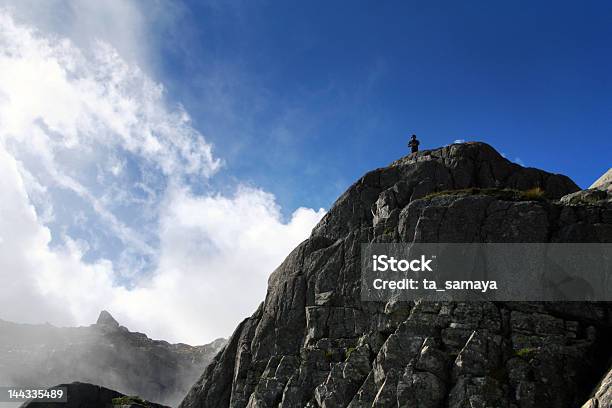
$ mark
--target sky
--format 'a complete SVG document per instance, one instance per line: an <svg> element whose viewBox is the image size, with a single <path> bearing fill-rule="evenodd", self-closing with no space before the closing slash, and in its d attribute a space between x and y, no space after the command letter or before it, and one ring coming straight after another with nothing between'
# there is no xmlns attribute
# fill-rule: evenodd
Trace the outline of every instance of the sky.
<svg viewBox="0 0 612 408"><path fill-rule="evenodd" d="M122 324L156 338L198 344L229 336L238 322L252 313L265 296L267 277L292 249L305 238L335 200L358 176L405 155L408 135L416 132L423 148L434 148L461 140L486 141L512 161L569 176L584 188L611 167L612 99L612 4L606 1L576 2L401 1L369 2L175 1L0 0L0 258L0 320L61 325L93 324L100 310L108 309Z"/></svg>

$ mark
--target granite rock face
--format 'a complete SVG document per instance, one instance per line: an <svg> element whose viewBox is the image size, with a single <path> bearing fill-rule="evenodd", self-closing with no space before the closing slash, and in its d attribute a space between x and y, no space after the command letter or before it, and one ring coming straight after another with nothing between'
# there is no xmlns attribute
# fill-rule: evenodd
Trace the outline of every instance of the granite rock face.
<svg viewBox="0 0 612 408"><path fill-rule="evenodd" d="M0 320L0 383L28 387L49 387L61 382L79 381L96 384L132 395L138 395L146 399L176 406L225 342L220 339L208 345L195 347L184 344L171 344L164 341L152 340L142 333L132 332L122 326L107 312L103 310L96 324L86 327L60 328L49 325L31 325L11 323Z"/></svg>
<svg viewBox="0 0 612 408"><path fill-rule="evenodd" d="M361 302L360 297L360 242L612 242L612 208L606 199L594 205L578 201L567 202L562 197L580 190L569 178L513 164L484 143L463 143L413 154L365 175L350 187L338 200L306 241L299 245L269 278L267 297L254 314L239 325L223 350L217 355L181 404L180 408L237 407L301 407L534 408L582 406L603 377L612 351L612 305L600 303L435 302Z"/></svg>

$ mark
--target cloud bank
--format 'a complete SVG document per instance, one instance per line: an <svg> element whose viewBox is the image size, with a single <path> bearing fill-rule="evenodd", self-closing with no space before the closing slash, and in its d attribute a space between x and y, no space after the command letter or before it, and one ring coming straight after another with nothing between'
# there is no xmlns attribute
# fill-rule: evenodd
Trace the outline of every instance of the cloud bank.
<svg viewBox="0 0 612 408"><path fill-rule="evenodd" d="M229 335L239 320L249 314L264 297L267 277L293 247L304 239L325 211L299 208L285 220L272 194L238 183L230 196L211 191L207 181L224 167L203 135L193 127L190 116L180 105L167 102L162 85L152 80L135 62L128 62L108 41L94 40L87 48L67 38L16 22L8 10L0 11L0 173L0 285L0 318L20 322L50 322L58 325L91 324L101 309L109 309L124 325L170 341L203 343L221 335Z"/></svg>

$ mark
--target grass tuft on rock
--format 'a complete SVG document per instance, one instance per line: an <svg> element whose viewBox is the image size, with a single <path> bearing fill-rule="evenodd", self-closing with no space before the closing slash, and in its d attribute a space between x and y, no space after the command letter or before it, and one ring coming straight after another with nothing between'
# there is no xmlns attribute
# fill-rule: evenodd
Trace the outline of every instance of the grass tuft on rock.
<svg viewBox="0 0 612 408"><path fill-rule="evenodd" d="M539 187L535 187L525 191L522 191L522 197L526 200L532 201L545 199L545 191Z"/></svg>
<svg viewBox="0 0 612 408"><path fill-rule="evenodd" d="M535 187L527 190L504 189L494 188L471 188L439 191L431 193L423 197L425 199L448 196L459 196L484 195L507 201L542 201L546 199L544 190L539 187Z"/></svg>
<svg viewBox="0 0 612 408"><path fill-rule="evenodd" d="M515 351L515 355L522 358L529 358L534 355L534 354L537 350L537 348L530 347L526 347Z"/></svg>
<svg viewBox="0 0 612 408"><path fill-rule="evenodd" d="M139 405L143 407L149 407L149 404L144 400L138 396L126 396L122 397L114 398L112 400L112 405L114 406L135 405Z"/></svg>

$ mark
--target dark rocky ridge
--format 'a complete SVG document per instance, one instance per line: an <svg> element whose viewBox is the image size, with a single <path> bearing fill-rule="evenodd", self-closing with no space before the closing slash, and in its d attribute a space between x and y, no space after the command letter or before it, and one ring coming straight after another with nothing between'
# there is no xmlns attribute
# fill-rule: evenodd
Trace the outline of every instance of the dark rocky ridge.
<svg viewBox="0 0 612 408"><path fill-rule="evenodd" d="M225 342L222 338L208 345L194 347L186 344L174 344L149 338L143 333L131 332L121 325L107 312L103 310L96 324L86 327L60 328L49 325L29 325L0 321L0 383L21 386L49 387L61 382L66 383L77 381L97 384L131 395L138 395L146 399L176 406Z"/></svg>
<svg viewBox="0 0 612 408"><path fill-rule="evenodd" d="M73 382L68 384L60 384L56 387L66 387L68 397L68 401L64 403L50 402L32 402L24 403L20 408L115 408L170 408L146 400L138 401L143 403L125 404L119 405L113 404L113 399L125 397L125 395L116 391L88 383Z"/></svg>
<svg viewBox="0 0 612 408"><path fill-rule="evenodd" d="M300 244L270 276L267 297L254 314L239 325L225 347L214 359L179 407L184 408L223 407L453 407L522 407L576 407L585 402L603 376L612 351L612 306L604 303L463 303L451 302L377 303L360 301L359 243L366 242L612 242L612 209L608 200L557 200L580 189L567 177L512 164L484 143L464 143L410 155L384 168L367 173L342 195L304 243ZM469 188L529 190L538 187L545 191L546 198L508 199ZM468 189L466 193L429 195L434 192Z"/></svg>

